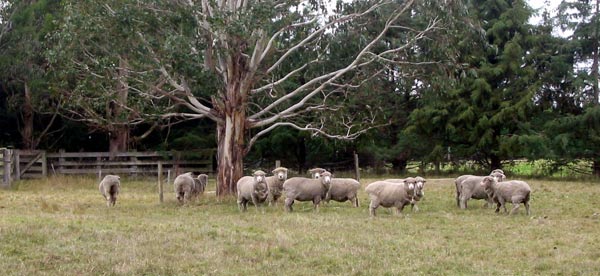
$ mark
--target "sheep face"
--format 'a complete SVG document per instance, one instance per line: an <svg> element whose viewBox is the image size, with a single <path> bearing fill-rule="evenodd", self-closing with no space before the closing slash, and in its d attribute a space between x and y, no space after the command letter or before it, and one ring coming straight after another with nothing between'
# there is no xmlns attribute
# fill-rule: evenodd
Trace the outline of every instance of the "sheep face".
<svg viewBox="0 0 600 276"><path fill-rule="evenodd" d="M481 184L484 188L485 191L488 196L488 197L492 198L493 196L494 191L493 190L493 186L496 182L497 184L497 178L491 176L487 176L485 177L484 177L481 183Z"/></svg>
<svg viewBox="0 0 600 276"><path fill-rule="evenodd" d="M314 168L310 170L309 171L314 179L319 179L326 170L321 168Z"/></svg>
<svg viewBox="0 0 600 276"><path fill-rule="evenodd" d="M272 171L272 172L276 177L279 181L285 181L287 178L287 169L285 168L277 168Z"/></svg>
<svg viewBox="0 0 600 276"><path fill-rule="evenodd" d="M504 181L506 177L505 176L502 172L501 174L501 170L494 170L490 175L496 182L500 182Z"/></svg>
<svg viewBox="0 0 600 276"><path fill-rule="evenodd" d="M253 175L255 182L256 183L265 183L265 177L266 173L260 170L258 170L254 172Z"/></svg>
<svg viewBox="0 0 600 276"><path fill-rule="evenodd" d="M258 196L262 198L266 197L268 193L268 185L267 185L265 177L266 173L260 170L256 170L253 175L254 179L254 189Z"/></svg>
<svg viewBox="0 0 600 276"><path fill-rule="evenodd" d="M419 196L423 196L424 194L423 190L425 182L427 181L423 178L419 176L418 176L416 177L415 178L415 193Z"/></svg>
<svg viewBox="0 0 600 276"><path fill-rule="evenodd" d="M331 180L332 178L331 173L330 173L326 171L320 174L321 182L327 189L328 191L329 189L331 184Z"/></svg>

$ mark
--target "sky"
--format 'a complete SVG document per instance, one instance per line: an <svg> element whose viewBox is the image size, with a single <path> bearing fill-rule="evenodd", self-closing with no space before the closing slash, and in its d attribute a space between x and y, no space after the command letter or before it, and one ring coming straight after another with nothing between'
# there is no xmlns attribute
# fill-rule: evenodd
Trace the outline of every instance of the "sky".
<svg viewBox="0 0 600 276"><path fill-rule="evenodd" d="M556 9L558 6L561 0L529 0L527 1L530 6L535 9L539 9L538 13L540 14L543 12L543 8L546 4L546 2L549 2L551 16L556 14ZM531 23L536 24L541 20L541 16L535 16L537 17L532 17L530 20Z"/></svg>

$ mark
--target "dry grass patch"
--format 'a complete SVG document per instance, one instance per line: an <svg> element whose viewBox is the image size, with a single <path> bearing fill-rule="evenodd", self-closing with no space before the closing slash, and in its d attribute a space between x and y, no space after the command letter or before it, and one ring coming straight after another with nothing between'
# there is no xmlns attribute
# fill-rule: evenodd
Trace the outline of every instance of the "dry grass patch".
<svg viewBox="0 0 600 276"><path fill-rule="evenodd" d="M284 213L281 201L278 207L252 208L241 215L233 198L217 200L212 193L204 195L199 201L181 206L177 203L171 187L165 187L165 203L159 205L156 185L153 179L122 179L122 191L114 208L108 208L98 190L96 178L74 177L59 177L20 182L15 190L0 190L0 269L7 275L236 275L244 274L329 275L396 275L405 273L431 275L483 275L596 274L600 265L600 198L600 185L591 182L543 181L529 181L533 189L531 218L522 211L516 216L495 215L492 209L481 208L484 202L473 202L468 210L458 210L455 204L453 179L430 180L427 184L425 200L420 203L421 212L411 213L409 207L400 218L381 208L376 218L369 218L367 197L362 188L360 194L361 208L353 208L350 203L331 203L315 214L310 203L296 203L294 213ZM366 179L362 183L369 183L377 179ZM213 179L208 187L214 189Z"/></svg>

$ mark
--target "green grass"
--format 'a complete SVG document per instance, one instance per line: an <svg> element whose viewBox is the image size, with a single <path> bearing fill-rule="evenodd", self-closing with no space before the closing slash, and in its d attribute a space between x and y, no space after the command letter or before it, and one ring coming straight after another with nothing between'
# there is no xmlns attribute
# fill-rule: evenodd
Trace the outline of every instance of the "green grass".
<svg viewBox="0 0 600 276"><path fill-rule="evenodd" d="M483 209L481 201L471 202L470 210L457 210L452 179L431 179L427 182L425 199L420 205L420 213L411 213L409 207L400 218L383 209L378 209L378 217L369 219L367 195L361 190L361 208L352 208L350 203L333 203L314 213L309 203L296 203L294 213L284 213L281 205L257 212L252 206L247 213L240 214L233 198L217 200L213 193L205 194L198 202L182 206L177 204L171 187L166 187L165 203L159 205L156 185L153 180L139 181L123 179L121 194L114 208L107 208L93 178L60 177L40 180L22 181L14 190L0 190L0 269L3 275L301 275L397 275L401 274L444 275L598 275L600 267L600 185L591 182L545 181L528 180L533 189L531 218L522 212L512 217L494 214L492 209ZM364 179L363 184L377 179ZM214 189L214 179L208 185Z"/></svg>

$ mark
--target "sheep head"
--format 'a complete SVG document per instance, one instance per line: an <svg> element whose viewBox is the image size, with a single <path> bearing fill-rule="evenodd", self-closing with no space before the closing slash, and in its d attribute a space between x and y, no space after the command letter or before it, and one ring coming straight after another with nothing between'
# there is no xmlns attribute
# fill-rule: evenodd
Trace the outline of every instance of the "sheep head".
<svg viewBox="0 0 600 276"><path fill-rule="evenodd" d="M266 195L268 192L268 184L267 186L265 177L266 173L264 171L258 170L253 173L254 183L254 191L258 194L262 196Z"/></svg>
<svg viewBox="0 0 600 276"><path fill-rule="evenodd" d="M414 178L415 180L415 194L418 196L422 197L424 194L423 189L426 182L426 180L422 177L418 176Z"/></svg>
<svg viewBox="0 0 600 276"><path fill-rule="evenodd" d="M504 175L505 174L503 170L499 169L495 169L489 174L491 175L495 173L499 173Z"/></svg>
<svg viewBox="0 0 600 276"><path fill-rule="evenodd" d="M498 184L497 183L497 181L495 177L489 176L485 176L487 177L484 177L481 183L479 184L483 186L486 193L489 197L492 197L494 192L494 185Z"/></svg>
<svg viewBox="0 0 600 276"><path fill-rule="evenodd" d="M288 169L283 167L279 167L275 169L272 172L276 177L279 181L285 181L287 178L287 173Z"/></svg>
<svg viewBox="0 0 600 276"><path fill-rule="evenodd" d="M321 184L325 187L327 191L330 189L332 176L330 172L325 171L320 174Z"/></svg>
<svg viewBox="0 0 600 276"><path fill-rule="evenodd" d="M501 171L502 170L494 170L490 175L490 177L495 178L493 179L497 182L501 182L504 181L506 177L505 176Z"/></svg>
<svg viewBox="0 0 600 276"><path fill-rule="evenodd" d="M322 173L326 172L326 170L322 168L314 168L310 170L309 171L314 179L319 179L321 177Z"/></svg>

